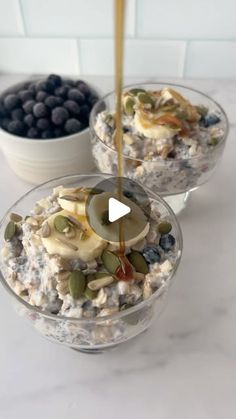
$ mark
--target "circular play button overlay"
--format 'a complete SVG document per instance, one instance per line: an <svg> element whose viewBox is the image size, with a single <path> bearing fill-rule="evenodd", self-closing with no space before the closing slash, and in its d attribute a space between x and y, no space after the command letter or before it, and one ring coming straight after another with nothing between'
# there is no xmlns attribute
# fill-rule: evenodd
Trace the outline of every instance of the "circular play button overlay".
<svg viewBox="0 0 236 419"><path fill-rule="evenodd" d="M110 243L115 245L119 244L120 228L123 228L123 236L126 247L131 246L144 238L147 234L149 230L149 226L150 204L148 196L144 189L137 183L130 179L126 178L121 178L111 177L100 182L93 188L92 188L86 203L86 215L91 228L99 236ZM118 182L121 181L123 193L121 199L118 195Z"/></svg>

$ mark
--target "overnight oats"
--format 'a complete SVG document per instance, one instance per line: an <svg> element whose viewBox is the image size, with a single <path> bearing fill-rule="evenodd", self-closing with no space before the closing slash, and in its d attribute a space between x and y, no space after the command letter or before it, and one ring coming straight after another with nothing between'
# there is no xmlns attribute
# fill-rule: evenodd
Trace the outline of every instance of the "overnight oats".
<svg viewBox="0 0 236 419"><path fill-rule="evenodd" d="M161 309L168 287L180 261L182 246L182 239L178 223L173 213L163 200L148 191L149 202L138 205L135 197L130 190L124 198L125 204L130 206L131 211L127 218L126 229L139 225L139 232L130 236L125 242L125 256L119 256L119 244L115 239L114 232L115 224L108 221L105 209L107 201L113 194L93 187L106 176L101 175L81 176L68 177L53 181L36 188L26 195L11 208L1 224L1 265L2 282L18 303L18 312L32 321L36 329L51 340L67 345L73 348L92 352L116 345L137 335L148 327L155 313ZM123 276L124 264L130 275Z"/></svg>
<svg viewBox="0 0 236 419"><path fill-rule="evenodd" d="M228 121L223 109L215 102L204 94L182 86L154 83L156 84L144 84L125 88L123 94L123 151L124 175L140 183L167 198L176 212L182 209L189 193L208 180L222 155L228 131ZM115 119L115 98L113 93L106 96L95 105L91 113L90 122L93 155L97 166L102 173L116 173L117 167L117 147L115 143L116 124Z"/></svg>

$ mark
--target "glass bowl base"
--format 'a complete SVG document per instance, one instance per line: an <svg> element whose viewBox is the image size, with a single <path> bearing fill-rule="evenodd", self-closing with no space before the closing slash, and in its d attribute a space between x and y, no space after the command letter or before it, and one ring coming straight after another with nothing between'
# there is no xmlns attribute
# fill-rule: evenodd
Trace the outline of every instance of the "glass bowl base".
<svg viewBox="0 0 236 419"><path fill-rule="evenodd" d="M181 213L185 208L189 199L190 195L190 191L185 192L180 194L166 196L162 196L172 209L175 214L177 215Z"/></svg>

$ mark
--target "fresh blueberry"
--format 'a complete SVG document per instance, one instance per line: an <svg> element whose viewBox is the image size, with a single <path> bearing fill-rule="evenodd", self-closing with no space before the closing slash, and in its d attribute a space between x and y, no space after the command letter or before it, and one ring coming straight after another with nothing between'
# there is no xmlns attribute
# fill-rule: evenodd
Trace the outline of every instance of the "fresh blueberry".
<svg viewBox="0 0 236 419"><path fill-rule="evenodd" d="M84 105L80 107L80 111L79 120L86 126L88 125L89 119L90 110L88 105Z"/></svg>
<svg viewBox="0 0 236 419"><path fill-rule="evenodd" d="M207 128L216 124L220 122L220 118L216 115L215 114L212 114L208 115L206 117L202 117L200 122L202 126L203 125L206 129Z"/></svg>
<svg viewBox="0 0 236 419"><path fill-rule="evenodd" d="M65 108L61 107L56 107L52 112L52 122L56 125L62 125L66 122L69 117L69 113L68 112Z"/></svg>
<svg viewBox="0 0 236 419"><path fill-rule="evenodd" d="M0 118L4 118L7 114L7 112L3 104L0 102Z"/></svg>
<svg viewBox="0 0 236 419"><path fill-rule="evenodd" d="M20 104L20 98L15 94L8 94L4 99L4 104L5 108L9 111L14 110L12 109L17 108Z"/></svg>
<svg viewBox="0 0 236 419"><path fill-rule="evenodd" d="M36 103L33 108L33 114L34 114L36 118L42 118L47 116L48 112L47 108L44 103L40 102L41 103Z"/></svg>
<svg viewBox="0 0 236 419"><path fill-rule="evenodd" d="M86 83L81 81L78 81L77 84L77 86L80 92L84 94L85 96L89 96L91 92L90 89Z"/></svg>
<svg viewBox="0 0 236 419"><path fill-rule="evenodd" d="M50 74L47 79L49 81L53 83L54 87L55 88L61 86L61 83L62 81L60 76L55 74Z"/></svg>
<svg viewBox="0 0 236 419"><path fill-rule="evenodd" d="M73 88L68 91L68 99L73 100L79 104L83 103L85 99L85 98L84 94L80 92L77 88Z"/></svg>
<svg viewBox="0 0 236 419"><path fill-rule="evenodd" d="M91 95L88 99L88 103L89 103L91 107L91 109L98 100L98 97L97 96L93 94L94 95Z"/></svg>
<svg viewBox="0 0 236 419"><path fill-rule="evenodd" d="M64 127L66 132L66 133L70 134L74 134L80 131L81 131L82 126L80 122L76 119L74 118L70 118L72 119L68 119Z"/></svg>
<svg viewBox="0 0 236 419"><path fill-rule="evenodd" d="M25 113L29 114L33 112L33 109L36 103L34 100L29 100L23 104L23 108L25 112Z"/></svg>
<svg viewBox="0 0 236 419"><path fill-rule="evenodd" d="M45 101L46 102L44 102L47 107L51 109L53 109L58 106L60 106L63 102L61 98L54 96L48 96Z"/></svg>
<svg viewBox="0 0 236 419"><path fill-rule="evenodd" d="M28 129L27 133L27 137L30 138L34 139L35 138L40 138L40 135L37 129L33 127L32 127Z"/></svg>
<svg viewBox="0 0 236 419"><path fill-rule="evenodd" d="M39 118L37 121L36 126L39 130L44 131L49 129L50 127L50 121L46 118Z"/></svg>
<svg viewBox="0 0 236 419"><path fill-rule="evenodd" d="M64 130L61 128L55 128L54 131L54 136L55 138L59 138L65 135Z"/></svg>
<svg viewBox="0 0 236 419"><path fill-rule="evenodd" d="M23 122L16 120L12 121L8 124L8 131L11 133L15 135L22 135L24 131L24 126Z"/></svg>
<svg viewBox="0 0 236 419"><path fill-rule="evenodd" d="M77 117L80 113L80 109L79 105L74 101L72 100L68 100L64 102L64 107L73 115L77 115Z"/></svg>
<svg viewBox="0 0 236 419"><path fill-rule="evenodd" d="M58 96L64 99L68 96L67 95L69 88L68 86L61 86L57 88L56 88L54 92L56 96Z"/></svg>
<svg viewBox="0 0 236 419"><path fill-rule="evenodd" d="M6 117L4 117L1 121L1 126L3 129L8 131L8 126L11 121L10 118Z"/></svg>
<svg viewBox="0 0 236 419"><path fill-rule="evenodd" d="M63 83L68 86L71 87L75 87L76 85L76 81L75 81L71 79L63 79Z"/></svg>
<svg viewBox="0 0 236 419"><path fill-rule="evenodd" d="M53 138L53 134L51 130L49 129L44 130L46 131L42 131L41 136L42 139L51 139Z"/></svg>
<svg viewBox="0 0 236 419"><path fill-rule="evenodd" d="M21 108L17 108L15 109L11 112L11 116L12 120L16 120L23 121L25 113L24 112Z"/></svg>
<svg viewBox="0 0 236 419"><path fill-rule="evenodd" d="M175 238L170 234L165 234L167 235L162 235L160 239L159 244L162 248L164 251L168 251L172 249L175 244Z"/></svg>
<svg viewBox="0 0 236 419"><path fill-rule="evenodd" d="M153 264L157 262L159 263L161 259L161 257L158 248L155 246L146 246L143 251L143 255L145 259L148 263Z"/></svg>
<svg viewBox="0 0 236 419"><path fill-rule="evenodd" d="M35 82L33 82L28 85L28 89L31 93L32 92L33 95L35 95L36 91L36 86Z"/></svg>
<svg viewBox="0 0 236 419"><path fill-rule="evenodd" d="M35 97L34 96L33 92L27 89L28 90L22 90L18 92L18 96L23 103L29 100L31 100Z"/></svg>
<svg viewBox="0 0 236 419"><path fill-rule="evenodd" d="M39 81L36 86L36 90L37 92L42 91L44 91L48 93L53 93L54 91L54 83L52 81L48 80L41 80L43 81Z"/></svg>
<svg viewBox="0 0 236 419"><path fill-rule="evenodd" d="M24 118L24 123L30 128L34 126L35 122L35 116L34 118L33 114L27 114Z"/></svg>
<svg viewBox="0 0 236 419"><path fill-rule="evenodd" d="M41 102L45 101L45 100L48 96L48 94L44 91L39 91L36 96L36 98L37 102Z"/></svg>

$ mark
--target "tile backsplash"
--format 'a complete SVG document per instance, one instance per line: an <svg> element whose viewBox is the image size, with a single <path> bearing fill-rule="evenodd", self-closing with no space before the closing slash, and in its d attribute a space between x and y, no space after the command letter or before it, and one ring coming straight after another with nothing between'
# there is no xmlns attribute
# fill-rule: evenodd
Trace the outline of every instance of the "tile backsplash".
<svg viewBox="0 0 236 419"><path fill-rule="evenodd" d="M125 72L127 76L162 77L227 78L236 78L236 27L235 23L236 5L235 0L200 0L196 2L189 0L127 0L125 59ZM38 73L59 72L63 74L100 75L112 75L114 71L113 59L114 55L113 28L113 0L0 0L0 72L23 73Z"/></svg>

